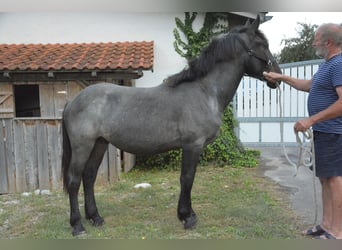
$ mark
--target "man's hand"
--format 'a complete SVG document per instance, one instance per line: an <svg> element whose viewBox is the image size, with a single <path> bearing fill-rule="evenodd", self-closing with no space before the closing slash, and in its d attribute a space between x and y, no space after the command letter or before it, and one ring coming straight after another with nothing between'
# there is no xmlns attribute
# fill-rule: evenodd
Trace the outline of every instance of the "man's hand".
<svg viewBox="0 0 342 250"><path fill-rule="evenodd" d="M304 132L310 128L313 124L313 123L310 118L305 118L307 119L300 120L295 123L294 127L294 131L297 132Z"/></svg>
<svg viewBox="0 0 342 250"><path fill-rule="evenodd" d="M267 81L274 83L282 81L281 80L281 76L283 75L275 72L263 72L263 75Z"/></svg>

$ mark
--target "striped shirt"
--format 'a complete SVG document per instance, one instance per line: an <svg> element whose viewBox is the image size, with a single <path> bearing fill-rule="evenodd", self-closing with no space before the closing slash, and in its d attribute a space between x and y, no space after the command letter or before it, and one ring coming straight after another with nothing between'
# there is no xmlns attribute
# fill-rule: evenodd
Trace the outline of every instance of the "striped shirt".
<svg viewBox="0 0 342 250"><path fill-rule="evenodd" d="M314 74L308 100L308 107L309 115L311 116L321 111L326 109L338 100L338 96L336 92L335 88L342 85L342 54L339 54L322 63L319 68L317 72ZM336 118L317 123L313 125L313 130L316 131L328 133L342 134L342 116Z"/></svg>

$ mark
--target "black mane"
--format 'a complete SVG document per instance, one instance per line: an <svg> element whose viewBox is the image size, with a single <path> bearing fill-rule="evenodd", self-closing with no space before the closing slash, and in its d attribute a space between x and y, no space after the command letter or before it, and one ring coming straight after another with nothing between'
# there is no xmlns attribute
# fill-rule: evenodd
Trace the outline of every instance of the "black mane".
<svg viewBox="0 0 342 250"><path fill-rule="evenodd" d="M164 83L171 87L175 87L180 84L185 82L189 82L197 80L203 77L209 73L214 67L217 63L231 59L235 56L239 54L236 50L236 45L238 42L236 38L239 34L247 31L248 27L242 26L238 26L222 37L214 39L201 53L197 58L191 59L188 63L188 67L180 72L173 75L164 80ZM267 40L263 33L259 29L255 34L263 40L267 41Z"/></svg>

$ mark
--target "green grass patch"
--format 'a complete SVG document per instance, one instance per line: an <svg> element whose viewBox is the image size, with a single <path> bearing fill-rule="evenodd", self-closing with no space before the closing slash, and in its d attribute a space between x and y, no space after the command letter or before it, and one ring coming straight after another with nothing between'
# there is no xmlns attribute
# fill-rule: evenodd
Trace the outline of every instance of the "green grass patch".
<svg viewBox="0 0 342 250"><path fill-rule="evenodd" d="M80 207L87 233L83 238L138 239L288 239L301 238L299 226L300 220L291 212L287 198L271 183L264 178L258 177L256 169L251 169L207 166L199 166L192 193L192 203L199 220L195 230L184 230L182 224L178 221L176 214L179 191L179 171L167 170L134 170L127 174L122 174L121 181L110 186L104 187L96 186L96 195L99 212L105 218L105 225L97 229L84 219L84 211L82 188L80 194ZM4 195L0 196L0 238L28 238L49 239L72 238L69 223L69 210L68 197L61 192L55 192L50 196L40 196ZM134 184L148 182L153 186L149 189L133 189Z"/></svg>

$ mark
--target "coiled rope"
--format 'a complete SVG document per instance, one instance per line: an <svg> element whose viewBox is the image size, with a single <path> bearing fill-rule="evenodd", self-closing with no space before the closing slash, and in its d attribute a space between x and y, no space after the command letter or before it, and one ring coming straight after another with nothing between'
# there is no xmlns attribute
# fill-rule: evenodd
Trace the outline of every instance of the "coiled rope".
<svg viewBox="0 0 342 250"><path fill-rule="evenodd" d="M303 166L308 168L312 167L313 187L314 192L315 214L314 224L317 225L318 213L317 190L315 178L316 177L315 154L314 148L313 133L311 129L309 129L304 132L301 131L302 135L302 140L300 137L298 131L295 131L296 141L299 148L298 158L297 163L294 163L289 157L287 153L283 136L284 126L282 106L281 97L282 99L281 93L281 89L278 83L276 83L278 91L279 105L279 115L281 120L280 125L280 130L281 142L285 157L289 163L289 164L293 166L296 170L294 177L296 177L298 173L299 167Z"/></svg>

